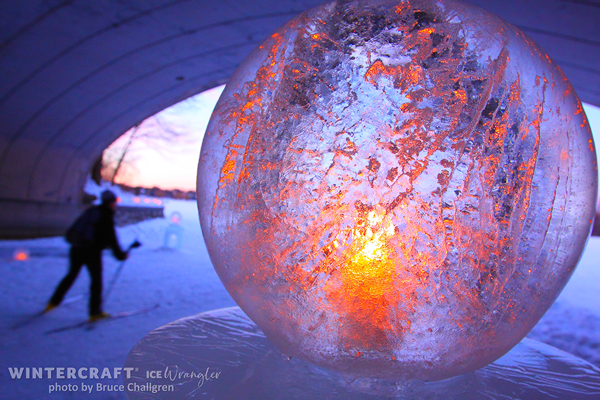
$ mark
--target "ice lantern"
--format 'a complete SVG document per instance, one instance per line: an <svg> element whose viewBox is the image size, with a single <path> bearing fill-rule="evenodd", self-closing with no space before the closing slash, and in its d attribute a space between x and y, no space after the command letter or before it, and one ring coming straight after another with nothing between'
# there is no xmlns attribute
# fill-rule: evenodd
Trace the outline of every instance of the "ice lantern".
<svg viewBox="0 0 600 400"><path fill-rule="evenodd" d="M198 201L203 233L215 270L236 302L282 352L355 377L436 380L472 371L494 361L520 341L548 309L573 272L587 239L594 213L597 185L595 149L585 114L570 84L548 56L518 29L475 7L452 1L336 1L305 12L275 32L247 57L229 82L213 114L202 147L198 177Z"/></svg>

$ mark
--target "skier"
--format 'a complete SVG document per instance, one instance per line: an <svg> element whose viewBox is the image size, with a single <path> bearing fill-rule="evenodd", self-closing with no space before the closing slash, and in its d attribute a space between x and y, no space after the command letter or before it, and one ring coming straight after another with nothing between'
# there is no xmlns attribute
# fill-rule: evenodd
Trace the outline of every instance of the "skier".
<svg viewBox="0 0 600 400"><path fill-rule="evenodd" d="M121 249L116 236L114 224L114 214L117 198L113 192L106 190L101 195L101 205L90 208L83 213L67 231L66 238L71 245L69 256L70 262L69 270L56 289L46 307L45 313L58 306L66 293L74 282L85 263L91 278L89 309L90 322L111 317L102 310L102 250L110 247L116 259L123 261L128 258L128 253Z"/></svg>

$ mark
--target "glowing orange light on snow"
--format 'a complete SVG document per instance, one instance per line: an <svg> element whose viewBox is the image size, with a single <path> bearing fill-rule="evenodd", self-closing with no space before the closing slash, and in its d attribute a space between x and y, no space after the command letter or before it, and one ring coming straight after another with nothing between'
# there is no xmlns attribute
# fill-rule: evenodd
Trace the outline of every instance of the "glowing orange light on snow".
<svg viewBox="0 0 600 400"><path fill-rule="evenodd" d="M140 201L141 200L137 197L136 197L132 200L136 203L139 203Z"/></svg>
<svg viewBox="0 0 600 400"><path fill-rule="evenodd" d="M144 203L149 203L149 199L144 199Z"/></svg>
<svg viewBox="0 0 600 400"><path fill-rule="evenodd" d="M119 203L121 202L121 198L119 197L117 197L116 202Z"/></svg>
<svg viewBox="0 0 600 400"><path fill-rule="evenodd" d="M29 257L26 252L20 251L15 254L15 259L19 261L24 261L28 259Z"/></svg>

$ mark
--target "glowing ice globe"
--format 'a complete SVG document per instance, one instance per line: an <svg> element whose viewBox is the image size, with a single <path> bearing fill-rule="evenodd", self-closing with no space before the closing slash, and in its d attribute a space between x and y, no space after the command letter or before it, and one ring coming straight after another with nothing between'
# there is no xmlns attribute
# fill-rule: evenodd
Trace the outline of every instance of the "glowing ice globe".
<svg viewBox="0 0 600 400"><path fill-rule="evenodd" d="M597 187L595 150L586 117L572 87L546 54L519 30L478 8L451 1L341 1L323 5L299 16L273 34L243 62L227 86L215 110L203 142L198 175L198 199L202 229L214 267L235 301L282 352L354 376L401 379L440 379L474 370L496 360L522 339L548 309L573 272L585 244L593 218Z"/></svg>

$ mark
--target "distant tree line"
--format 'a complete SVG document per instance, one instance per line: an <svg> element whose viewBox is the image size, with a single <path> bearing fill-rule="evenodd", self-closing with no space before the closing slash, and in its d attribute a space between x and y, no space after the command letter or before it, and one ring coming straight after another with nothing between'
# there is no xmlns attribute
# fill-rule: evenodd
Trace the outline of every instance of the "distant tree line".
<svg viewBox="0 0 600 400"><path fill-rule="evenodd" d="M123 184L116 184L125 192L131 193L137 196L141 195L153 197L166 198L178 199L187 200L196 200L197 196L195 191L185 191L177 189L167 190L156 187L150 188L146 188L138 186L137 187L133 187Z"/></svg>

